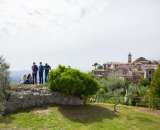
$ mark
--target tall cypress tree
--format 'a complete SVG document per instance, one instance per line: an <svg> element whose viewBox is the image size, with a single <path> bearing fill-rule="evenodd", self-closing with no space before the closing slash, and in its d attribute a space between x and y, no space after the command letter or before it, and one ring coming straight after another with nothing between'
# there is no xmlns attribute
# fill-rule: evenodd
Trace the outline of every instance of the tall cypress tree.
<svg viewBox="0 0 160 130"><path fill-rule="evenodd" d="M160 98L160 64L159 64L157 69L156 69L153 77L151 83L151 89L150 87L151 96L156 98Z"/></svg>

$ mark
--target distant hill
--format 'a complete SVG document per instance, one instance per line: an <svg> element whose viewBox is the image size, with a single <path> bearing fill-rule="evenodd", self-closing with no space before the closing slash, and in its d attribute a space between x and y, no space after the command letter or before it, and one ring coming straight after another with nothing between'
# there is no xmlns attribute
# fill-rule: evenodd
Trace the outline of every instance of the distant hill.
<svg viewBox="0 0 160 130"><path fill-rule="evenodd" d="M27 70L23 70L19 71L11 71L10 77L11 79L11 83L19 83L21 78L24 74L28 74L27 75L30 73L31 75L31 71Z"/></svg>
<svg viewBox="0 0 160 130"><path fill-rule="evenodd" d="M32 72L28 70L22 70L20 71L11 71L10 77L11 79L11 83L19 83L22 76L24 76L24 74L28 74L26 75L31 74L32 74ZM81 71L84 72L88 72L90 71L84 70ZM37 76L38 76L38 75L37 74Z"/></svg>

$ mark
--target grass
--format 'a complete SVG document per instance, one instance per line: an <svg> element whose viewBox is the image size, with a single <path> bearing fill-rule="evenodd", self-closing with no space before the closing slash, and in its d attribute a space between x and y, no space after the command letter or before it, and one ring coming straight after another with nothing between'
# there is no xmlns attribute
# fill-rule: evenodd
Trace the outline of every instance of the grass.
<svg viewBox="0 0 160 130"><path fill-rule="evenodd" d="M142 129L149 130L158 130L160 126L160 114L158 113L148 111L148 109L139 108L122 106L118 106L117 108L118 112L114 112L113 109L112 105L108 105L100 104L99 105L95 105L75 106L51 106L44 108L34 108L26 110L20 111L16 113L1 117L0 118L0 129L3 130L11 130L9 129L16 130L144 130Z"/></svg>

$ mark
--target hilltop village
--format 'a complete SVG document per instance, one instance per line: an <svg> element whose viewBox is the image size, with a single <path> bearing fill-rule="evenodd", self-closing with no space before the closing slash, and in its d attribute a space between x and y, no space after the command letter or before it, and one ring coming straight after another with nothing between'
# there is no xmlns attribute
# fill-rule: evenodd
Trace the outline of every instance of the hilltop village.
<svg viewBox="0 0 160 130"><path fill-rule="evenodd" d="M150 81L151 81L152 77L154 73L154 71L159 63L156 61L152 61L145 59L147 58L141 57L139 58L134 61L132 61L132 56L130 52L128 55L128 63L112 62L107 62L103 64L103 69L97 69L93 70L93 76L98 78L99 77L106 76L111 72L116 74L120 77L133 81L133 83L137 83L140 79L145 78Z"/></svg>

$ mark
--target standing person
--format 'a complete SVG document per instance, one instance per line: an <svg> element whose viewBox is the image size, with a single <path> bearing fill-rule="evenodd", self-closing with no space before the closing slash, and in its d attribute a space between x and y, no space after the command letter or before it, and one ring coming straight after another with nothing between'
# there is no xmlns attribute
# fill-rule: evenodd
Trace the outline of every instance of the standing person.
<svg viewBox="0 0 160 130"><path fill-rule="evenodd" d="M38 68L35 62L33 62L32 71L33 84L37 84L37 74Z"/></svg>
<svg viewBox="0 0 160 130"><path fill-rule="evenodd" d="M48 76L49 70L52 68L46 63L44 67L45 73L45 82L48 82Z"/></svg>
<svg viewBox="0 0 160 130"><path fill-rule="evenodd" d="M42 62L40 62L39 69L39 84L43 84L43 77L44 65L43 67Z"/></svg>

